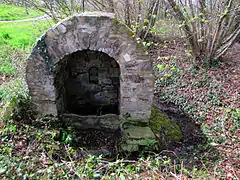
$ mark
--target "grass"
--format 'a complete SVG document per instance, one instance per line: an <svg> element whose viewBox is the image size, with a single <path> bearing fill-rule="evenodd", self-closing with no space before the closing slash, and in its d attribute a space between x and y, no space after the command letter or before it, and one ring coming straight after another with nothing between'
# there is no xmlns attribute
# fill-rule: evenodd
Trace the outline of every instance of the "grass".
<svg viewBox="0 0 240 180"><path fill-rule="evenodd" d="M15 70L18 63L14 61L12 57L10 56L14 53L14 49L8 46L1 46L0 53L0 62L1 66L0 67L0 76L4 76L3 77L14 75L13 74L17 71Z"/></svg>
<svg viewBox="0 0 240 180"><path fill-rule="evenodd" d="M25 49L32 46L38 37L46 31L49 27L53 25L53 22L44 20L45 21L40 21L18 22L0 22L0 48L1 46L0 53L0 76L5 77L7 77L16 75L16 70L20 68L18 60L19 56L24 56L24 49ZM0 78L0 82L1 84L1 80Z"/></svg>
<svg viewBox="0 0 240 180"><path fill-rule="evenodd" d="M40 35L44 32L52 25L52 21L31 21L29 22L1 22L0 25L0 45L6 44L18 48L24 48L28 46L33 44Z"/></svg>
<svg viewBox="0 0 240 180"><path fill-rule="evenodd" d="M37 16L42 16L43 14L42 12L32 9L29 8L28 10L28 14L27 15L25 7L18 6L5 4L6 3L2 3L1 5L0 3L0 21L7 20L20 20L30 18L39 17Z"/></svg>
<svg viewBox="0 0 240 180"><path fill-rule="evenodd" d="M32 46L38 37L42 34L53 24L52 21L30 21L28 22L0 22L0 61L1 66L0 67L0 76L4 77L13 76L15 75L17 70L20 66L19 65L18 58L19 56L23 56L24 52L23 50L27 48ZM15 56L17 53L17 57Z"/></svg>

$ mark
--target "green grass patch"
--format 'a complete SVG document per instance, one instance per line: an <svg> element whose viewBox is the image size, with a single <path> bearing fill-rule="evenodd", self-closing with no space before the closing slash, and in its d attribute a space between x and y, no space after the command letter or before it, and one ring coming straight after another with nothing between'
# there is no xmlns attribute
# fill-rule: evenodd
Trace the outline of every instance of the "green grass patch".
<svg viewBox="0 0 240 180"><path fill-rule="evenodd" d="M16 68L16 64L13 60L11 56L14 51L11 47L7 46L1 46L0 51L0 76L6 76L13 75Z"/></svg>
<svg viewBox="0 0 240 180"><path fill-rule="evenodd" d="M1 5L0 3L0 21L5 20L20 20L30 18L39 17L37 16L42 16L44 13L30 8L29 7L27 12L25 7L10 5L2 3ZM27 13L28 11L28 15Z"/></svg>
<svg viewBox="0 0 240 180"><path fill-rule="evenodd" d="M24 51L27 50L30 46L30 49L38 37L46 31L53 23L50 21L32 21L30 22L4 22L0 23L0 76L18 76L18 74L15 74L20 70L23 65L23 64L19 62L24 62L20 59L25 59L26 52Z"/></svg>
<svg viewBox="0 0 240 180"><path fill-rule="evenodd" d="M24 48L28 46L33 44L40 35L44 33L47 29L53 25L52 21L32 21L28 22L4 22L0 23L0 46L4 44L10 45L14 47L20 48Z"/></svg>
<svg viewBox="0 0 240 180"><path fill-rule="evenodd" d="M21 73L25 72L25 69L24 69L26 61L27 55L28 54L25 50L18 48L11 47L10 45L4 45L0 46L0 76L6 77L7 76L16 76L18 77ZM1 94L0 96L1 98Z"/></svg>

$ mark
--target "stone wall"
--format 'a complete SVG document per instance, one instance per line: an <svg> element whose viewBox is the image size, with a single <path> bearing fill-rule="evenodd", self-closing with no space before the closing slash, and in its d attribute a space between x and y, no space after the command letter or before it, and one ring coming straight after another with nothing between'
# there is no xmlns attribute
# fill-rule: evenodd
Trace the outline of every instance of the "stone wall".
<svg viewBox="0 0 240 180"><path fill-rule="evenodd" d="M60 63L62 67L56 72L56 76L57 82L55 86L60 96L56 99L59 105L59 110L63 113L70 113L82 115L94 115L115 114L119 114L119 105L120 71L119 66L115 60L106 54L95 51L85 50L83 51L79 51L65 57L62 63Z"/></svg>
<svg viewBox="0 0 240 180"><path fill-rule="evenodd" d="M97 85L105 85L97 91L98 86L93 92L104 94L105 88L109 88L106 92L109 97L106 101L113 100L112 103L118 101L119 113L119 117L129 117L136 120L147 123L150 116L153 94L153 85L152 64L141 45L136 43L130 30L115 18L113 14L105 13L83 13L61 21L47 31L37 42L29 58L26 77L32 102L35 106L35 108L39 115L46 115L50 114L57 115L62 112L66 112L69 106L68 99L77 100L70 96L74 94L74 92L69 93L70 89L74 91L75 87L69 88L77 84L76 81L87 81L90 70L94 74L94 69L91 70L84 67L85 66L93 65L95 60L101 56L95 57L86 65L82 59L81 52L85 51L92 52L100 52L109 56L107 62L102 64L97 63L96 67L99 71L104 70L104 72L98 72L99 78ZM119 78L119 91L115 88L113 82L109 82L112 78L116 78L116 84ZM69 76L75 75L64 69L67 67L72 68L72 71L77 73L75 79ZM117 63L112 68L111 62ZM106 71L110 72L111 76L107 76ZM93 75L92 83L96 82ZM108 66L104 69L99 66ZM119 71L115 69L117 64ZM86 103L87 100L83 100L83 104ZM81 71L86 72L81 75ZM64 82L63 86L60 82Z"/></svg>

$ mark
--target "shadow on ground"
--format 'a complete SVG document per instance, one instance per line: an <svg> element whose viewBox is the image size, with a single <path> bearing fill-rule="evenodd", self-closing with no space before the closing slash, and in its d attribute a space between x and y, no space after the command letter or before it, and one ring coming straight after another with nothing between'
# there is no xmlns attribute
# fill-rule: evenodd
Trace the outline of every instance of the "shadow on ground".
<svg viewBox="0 0 240 180"><path fill-rule="evenodd" d="M175 143L169 143L167 148L162 151L161 155L171 156L174 160L178 160L180 164L182 161L187 169L191 169L195 167L199 169L206 168L205 166L211 162L216 161L220 156L216 150L208 143L208 139L202 131L200 125L196 124L193 120L181 111L176 105L172 104L168 104L163 101L159 100L156 94L154 100L154 104L171 119L180 126L182 131L183 137L182 141Z"/></svg>

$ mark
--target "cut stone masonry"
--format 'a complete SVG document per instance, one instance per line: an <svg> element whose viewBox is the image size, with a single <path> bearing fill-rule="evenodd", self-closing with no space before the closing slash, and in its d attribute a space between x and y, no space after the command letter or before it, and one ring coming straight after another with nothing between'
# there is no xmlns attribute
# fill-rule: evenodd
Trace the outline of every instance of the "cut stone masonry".
<svg viewBox="0 0 240 180"><path fill-rule="evenodd" d="M64 20L48 30L37 42L30 55L27 67L26 76L32 103L39 116L52 115L57 116L65 122L83 129L115 130L121 128L123 132L123 137L128 139L130 134L124 132L124 127L141 127L141 133L136 133L139 137L131 137L139 140L146 137L154 137L149 130L148 124L152 106L153 92L153 83L152 64L143 47L135 42L132 32L123 24L115 18L114 14L108 13L82 13ZM147 136L143 134L144 128L148 134ZM128 144L124 147L132 147ZM138 145L133 145L135 149Z"/></svg>

